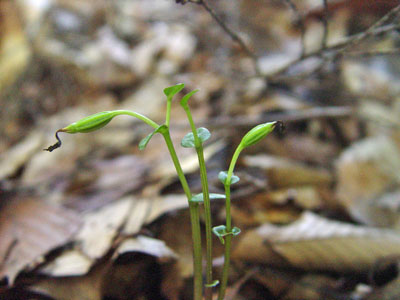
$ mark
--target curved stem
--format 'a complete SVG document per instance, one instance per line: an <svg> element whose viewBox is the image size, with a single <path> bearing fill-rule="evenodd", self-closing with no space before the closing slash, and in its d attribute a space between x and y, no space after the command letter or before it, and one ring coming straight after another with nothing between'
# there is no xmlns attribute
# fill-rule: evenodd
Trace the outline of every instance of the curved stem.
<svg viewBox="0 0 400 300"><path fill-rule="evenodd" d="M159 127L159 125L147 117L139 113L134 112L129 110L115 110L115 115L127 115L132 116L139 119L155 129Z"/></svg>
<svg viewBox="0 0 400 300"><path fill-rule="evenodd" d="M190 124L194 139L195 144L195 148L197 153L200 170L201 183L204 203L205 218L206 236L206 284L211 285L213 281L212 276L212 229L211 210L211 206L209 196L209 190L206 167L203 150L202 142L198 136L196 128L188 105L182 105L187 115ZM206 287L205 292L205 296L206 300L212 300L212 287Z"/></svg>
<svg viewBox="0 0 400 300"><path fill-rule="evenodd" d="M194 273L194 300L202 300L202 290L203 286L202 275L202 257L201 236L199 216L199 203L191 202L190 200L192 196L190 189L179 161L172 141L170 135L169 130L162 133L166 143L178 175L181 184L189 203L191 223L192 229L193 249L193 253L194 261L193 259Z"/></svg>
<svg viewBox="0 0 400 300"><path fill-rule="evenodd" d="M227 173L227 177L224 185L225 191L226 200L225 204L226 214L226 232L232 232L231 215L231 199L230 195L231 177L232 177L234 168L238 159L240 152L244 149L240 143L235 151L233 156ZM232 234L228 234L225 238L225 243L224 262L223 271L221 279L219 291L218 300L223 300L224 298L227 285L230 264L231 244Z"/></svg>

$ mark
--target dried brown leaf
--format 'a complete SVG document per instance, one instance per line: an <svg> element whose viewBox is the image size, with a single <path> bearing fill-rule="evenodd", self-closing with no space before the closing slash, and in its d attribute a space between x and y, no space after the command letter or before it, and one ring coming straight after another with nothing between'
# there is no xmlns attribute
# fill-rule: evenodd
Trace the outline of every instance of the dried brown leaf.
<svg viewBox="0 0 400 300"><path fill-rule="evenodd" d="M337 194L340 201L358 221L361 221L371 225L381 225L390 226L393 218L388 219L385 211L379 208L374 199L381 196L384 192L400 183L400 176L398 171L400 168L400 153L395 143L388 136L377 136L360 141L354 144L342 153L336 164L337 178L338 176Z"/></svg>
<svg viewBox="0 0 400 300"><path fill-rule="evenodd" d="M66 209L47 204L38 199L31 198L12 201L12 202L0 211L0 278L7 276L10 282L13 282L18 273L28 267L33 267L40 262L40 259L51 250L61 246L68 242L79 227L81 221L76 214Z"/></svg>
<svg viewBox="0 0 400 300"><path fill-rule="evenodd" d="M325 185L329 185L333 179L331 174L326 170L319 168L310 167L296 162L274 156L265 155L261 154L262 155L246 156L244 158L244 162L247 167L257 167L263 169L266 173L271 186L276 188L306 185L313 185L318 186Z"/></svg>
<svg viewBox="0 0 400 300"><path fill-rule="evenodd" d="M245 233L234 253L235 257L247 261L257 261L276 265L275 256L277 255L289 262L292 266L306 270L318 270L344 272L366 272L378 258L389 255L400 254L400 238L396 231L353 225L322 218L310 212L305 212L300 220L288 226L280 227L268 224L263 225L256 229Z"/></svg>

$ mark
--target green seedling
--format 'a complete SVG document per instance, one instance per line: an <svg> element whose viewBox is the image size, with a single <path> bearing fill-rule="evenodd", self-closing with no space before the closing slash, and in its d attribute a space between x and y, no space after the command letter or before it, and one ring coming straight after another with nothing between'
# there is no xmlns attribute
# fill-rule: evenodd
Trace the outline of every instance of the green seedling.
<svg viewBox="0 0 400 300"><path fill-rule="evenodd" d="M219 173L219 178L225 188L225 194L209 193L207 174L203 150L203 143L209 139L212 134L205 128L196 128L189 108L188 101L198 90L194 90L183 97L180 103L187 115L191 130L181 141L181 147L195 148L198 158L202 188L202 193L193 195L190 189L178 158L170 136L169 128L171 107L174 96L185 87L182 83L163 89L167 99L167 105L165 123L160 125L147 117L133 111L123 110L105 111L89 116L56 131L57 143L43 150L51 152L63 145L58 134L62 132L71 134L92 132L105 126L115 117L119 115L128 115L139 119L153 128L152 132L139 143L140 150L145 149L153 136L158 133L162 135L164 139L182 187L188 201L191 219L193 250L194 283L193 300L202 300L204 289L205 300L212 300L212 288L219 286L218 300L223 300L227 283L230 260L231 237L240 234L240 228L232 227L230 209L230 186L239 181L239 177L233 174L234 167L241 151L261 140L273 130L277 122L261 124L255 127L246 134L237 148L232 158L228 172L223 171ZM212 236L213 232L225 246L225 259L221 281L212 279ZM210 199L225 199L226 219L226 224L212 227ZM202 254L202 247L199 212L200 205L204 205L206 240L206 281L203 287Z"/></svg>

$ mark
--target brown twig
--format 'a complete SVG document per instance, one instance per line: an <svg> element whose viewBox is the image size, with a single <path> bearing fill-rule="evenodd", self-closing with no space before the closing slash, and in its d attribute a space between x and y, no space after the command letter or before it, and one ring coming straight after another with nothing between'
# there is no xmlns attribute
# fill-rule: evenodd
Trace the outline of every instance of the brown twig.
<svg viewBox="0 0 400 300"><path fill-rule="evenodd" d="M211 120L205 120L200 123L204 124L206 127L215 128L223 128L229 126L236 127L234 128L243 127L250 127L262 123L274 120L279 120L285 123L288 122L295 122L312 119L333 118L341 118L348 117L354 114L354 108L349 106L344 106L338 107L333 106L329 107L317 107L289 113L288 112L280 113L272 113L265 117L261 118L235 117L219 117L215 119ZM184 126L183 124L180 126Z"/></svg>
<svg viewBox="0 0 400 300"><path fill-rule="evenodd" d="M358 51L344 52L340 54L343 57L361 57L378 56L382 56L399 55L400 53L400 48L394 48L396 49L376 50L362 51Z"/></svg>
<svg viewBox="0 0 400 300"><path fill-rule="evenodd" d="M259 76L260 73L257 62L258 58L253 51L249 48L241 37L230 28L228 26L212 7L210 7L206 0L193 0L189 2L191 2L202 6L217 23L222 29L225 33L229 35L232 40L239 44L239 45L245 54L251 58L254 64L256 72Z"/></svg>
<svg viewBox="0 0 400 300"><path fill-rule="evenodd" d="M398 6L389 11L389 12L376 22L372 25L369 28L358 35L357 38L352 39L342 50L343 51L344 51L349 48L349 47L357 44L369 37L373 35L374 35L375 30L382 26L385 23L391 18L397 15L400 11L400 5L398 5Z"/></svg>
<svg viewBox="0 0 400 300"><path fill-rule="evenodd" d="M302 57L304 56L306 51L305 46L305 37L306 29L304 21L302 17L302 15L299 11L297 7L292 0L284 0L284 1L292 11L295 16L296 20L296 22L299 26L301 33L301 52L300 57Z"/></svg>
<svg viewBox="0 0 400 300"><path fill-rule="evenodd" d="M268 79L274 81L276 80L276 77L287 72L290 68L309 58L314 57L322 56L330 52L334 51L338 56L340 50L348 45L357 43L366 38L366 33L362 31L362 33L357 34L347 37L340 41L336 43L331 45L324 49L319 49L308 53L301 57L294 59L279 69L272 73L265 76ZM400 28L400 25L387 25L385 26L377 27L367 35L368 36L373 36L392 31Z"/></svg>
<svg viewBox="0 0 400 300"><path fill-rule="evenodd" d="M324 12L322 20L323 24L323 35L321 44L321 48L324 49L327 47L328 31L328 5L327 0L323 0L323 12Z"/></svg>

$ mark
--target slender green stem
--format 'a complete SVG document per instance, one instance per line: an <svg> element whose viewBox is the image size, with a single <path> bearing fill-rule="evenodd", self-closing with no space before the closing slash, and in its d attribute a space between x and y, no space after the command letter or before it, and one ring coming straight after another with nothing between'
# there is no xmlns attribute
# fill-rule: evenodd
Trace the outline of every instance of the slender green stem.
<svg viewBox="0 0 400 300"><path fill-rule="evenodd" d="M240 153L244 149L240 143L236 149L231 161L227 174L227 177L224 185L225 191L226 201L225 205L226 213L226 232L232 232L231 215L231 199L230 194L231 178L233 174L233 171ZM225 296L226 286L227 288L228 277L230 264L231 244L232 234L228 234L225 238L225 243L224 262L223 271L221 279L219 291L218 300L223 300Z"/></svg>
<svg viewBox="0 0 400 300"><path fill-rule="evenodd" d="M211 210L211 206L209 196L209 190L207 174L206 167L203 150L202 142L198 136L196 128L188 105L182 105L187 115L190 124L194 139L195 144L195 148L197 153L199 163L203 197L204 203L205 218L206 236L206 284L211 285L213 281L212 276L212 229ZM206 300L212 300L212 288L208 286L205 290L205 296Z"/></svg>
<svg viewBox="0 0 400 300"><path fill-rule="evenodd" d="M194 261L193 259L194 273L194 300L201 300L202 298L203 281L202 280L202 257L201 236L199 216L199 207L198 203L193 202L189 201L192 196L190 189L179 161L168 129L162 133L166 143L178 175L180 181L186 196L189 202L190 213L192 228L193 249L193 253Z"/></svg>
<svg viewBox="0 0 400 300"><path fill-rule="evenodd" d="M141 114L128 110L118 110L114 111L116 114L117 115L127 115L132 116L141 120L150 126L156 129L157 127L158 129L159 125L147 117Z"/></svg>
<svg viewBox="0 0 400 300"><path fill-rule="evenodd" d="M172 101L172 97L168 97L167 100L166 118L165 125L169 128L170 121L170 117Z"/></svg>

